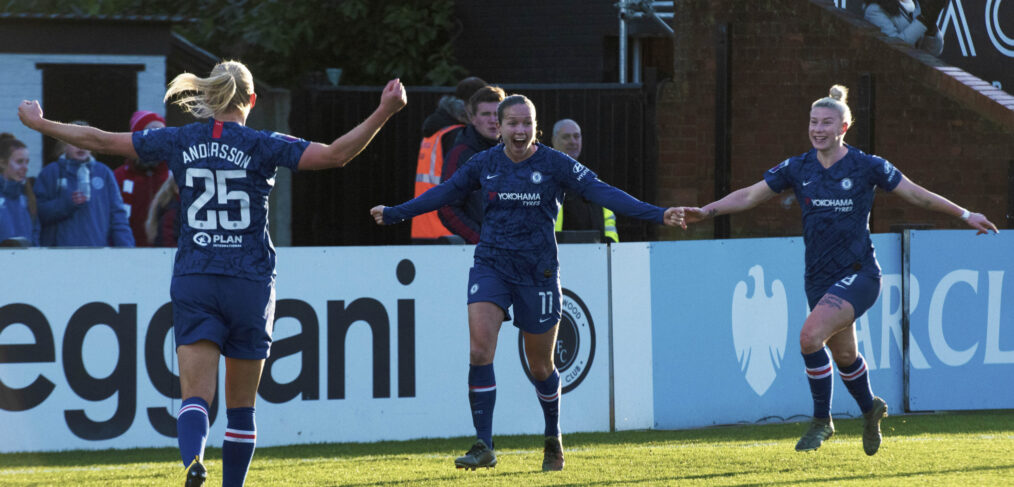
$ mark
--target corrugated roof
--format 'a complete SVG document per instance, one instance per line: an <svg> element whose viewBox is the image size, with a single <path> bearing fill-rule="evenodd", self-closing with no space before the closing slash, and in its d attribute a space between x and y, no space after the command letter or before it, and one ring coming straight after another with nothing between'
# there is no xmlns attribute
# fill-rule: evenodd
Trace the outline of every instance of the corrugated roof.
<svg viewBox="0 0 1014 487"><path fill-rule="evenodd" d="M68 14L22 13L14 13L0 12L0 20L45 20L68 21L95 22L128 23L190 23L199 21L195 18L180 16L158 15L102 15Z"/></svg>

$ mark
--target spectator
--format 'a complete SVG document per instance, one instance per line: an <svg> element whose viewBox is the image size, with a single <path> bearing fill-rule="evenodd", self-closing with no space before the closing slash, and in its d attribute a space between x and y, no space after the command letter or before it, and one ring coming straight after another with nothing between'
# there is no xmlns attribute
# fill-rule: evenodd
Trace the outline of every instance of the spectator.
<svg viewBox="0 0 1014 487"><path fill-rule="evenodd" d="M445 96L440 99L437 110L425 119L422 128L423 136L417 161L417 169L415 185L415 197L441 182L446 150L452 147L459 133L468 121L465 104L475 91L486 85L485 81L477 77L469 77L460 81L453 96ZM453 234L442 224L435 211L413 218L411 225L412 243L421 244L446 243Z"/></svg>
<svg viewBox="0 0 1014 487"><path fill-rule="evenodd" d="M0 246L21 246L38 245L38 226L36 218L36 202L32 188L26 178L29 161L28 151L26 145L9 133L1 133L0 138Z"/></svg>
<svg viewBox="0 0 1014 487"><path fill-rule="evenodd" d="M614 243L619 243L615 214L607 208L603 208L579 195L566 193L556 221L556 231L569 230L596 230L600 233L599 241L604 242L610 241ZM582 148L582 136L580 126L572 119L561 119L554 124L552 139L554 149L563 152L575 160L580 156Z"/></svg>
<svg viewBox="0 0 1014 487"><path fill-rule="evenodd" d="M168 177L156 192L149 204L148 213L144 221L144 237L149 245L160 246L175 246L178 233L179 220L177 214L179 207L179 191L172 177Z"/></svg>
<svg viewBox="0 0 1014 487"><path fill-rule="evenodd" d="M497 115L498 104L506 98L504 90L495 86L487 86L478 90L468 101L469 124L461 131L445 159L442 174L441 181L446 181L466 162L475 154L495 146L498 138ZM470 244L478 244L483 216L483 201L482 192L478 190L468 194L464 200L447 205L438 210L439 217L444 226Z"/></svg>
<svg viewBox="0 0 1014 487"><path fill-rule="evenodd" d="M38 213L41 226L40 246L52 246L133 247L135 243L113 172L106 165L95 160L90 151L66 142L63 155L56 161L45 166L39 174L35 187L38 204ZM79 181L79 174L88 174L87 180ZM77 121L72 124L87 127L88 123Z"/></svg>
<svg viewBox="0 0 1014 487"><path fill-rule="evenodd" d="M145 224L153 198L161 186L168 179L168 165L163 161L145 161L133 159L127 159L124 164L117 168L114 172L127 214L129 223L136 246L176 246L173 219L175 212L171 211L161 219L166 223L158 227L157 235L154 241L149 241L145 233ZM131 118L129 128L131 132L160 129L166 126L165 119L157 113L149 111L136 111Z"/></svg>
<svg viewBox="0 0 1014 487"><path fill-rule="evenodd" d="M872 0L864 6L864 16L866 20L880 28L885 35L902 40L909 45L926 51L935 56L939 56L943 50L944 43L943 34L936 25L936 21L943 7L942 0Z"/></svg>

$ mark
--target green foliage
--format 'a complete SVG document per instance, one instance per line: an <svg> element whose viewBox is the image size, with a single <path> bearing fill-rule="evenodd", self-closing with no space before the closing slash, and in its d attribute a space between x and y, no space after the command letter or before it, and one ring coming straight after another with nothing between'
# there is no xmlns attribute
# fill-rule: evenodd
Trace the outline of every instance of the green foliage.
<svg viewBox="0 0 1014 487"><path fill-rule="evenodd" d="M85 15L169 15L194 18L196 22L179 24L175 30L195 44L225 59L237 59L247 64L258 78L276 86L295 87L305 76L331 68L343 68L342 84L383 85L389 78L400 77L405 84L428 85L453 85L465 72L456 62L451 44L456 28L453 0L390 0L386 1L354 0L307 2L276 0L179 0L172 2L145 0L48 0L26 1L8 0L3 10L10 12L54 13Z"/></svg>
<svg viewBox="0 0 1014 487"><path fill-rule="evenodd" d="M464 452L475 438L436 439L362 444L322 444L257 448L246 484L296 487L344 485L371 486L542 486L777 485L853 485L857 486L936 485L1010 485L1014 469L1010 459L1014 453L1014 413L999 411L955 414L892 416L883 420L884 443L879 453L871 458L862 453L860 420L836 420L837 433L816 452L796 453L793 445L808 425L801 423L722 427L680 431L634 431L611 433L564 434L565 471L542 473L541 436L496 436L498 467L472 472L454 469L452 459ZM52 453L0 455L0 483L6 486L58 485L91 486L162 486L182 483L182 467L175 448L108 451L79 451ZM205 457L213 486L221 479L221 449L209 448ZM208 444L220 444L220 439L211 438ZM340 427L342 418L336 418L334 427Z"/></svg>

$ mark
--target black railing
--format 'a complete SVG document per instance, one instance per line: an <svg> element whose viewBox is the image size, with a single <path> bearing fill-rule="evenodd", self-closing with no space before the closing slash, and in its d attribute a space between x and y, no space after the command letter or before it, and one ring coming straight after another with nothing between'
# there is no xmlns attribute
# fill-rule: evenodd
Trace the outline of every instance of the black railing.
<svg viewBox="0 0 1014 487"><path fill-rule="evenodd" d="M319 173L298 173L293 176L292 197L292 232L294 245L368 245L409 243L410 227L407 223L387 228L375 226L368 210L376 204L394 205L412 198L422 122L436 107L440 97L451 92L451 88L409 87L409 104L389 121L373 142L347 168ZM601 179L643 200L662 205L670 203L657 201L655 170L657 159L653 84L531 84L502 86L508 94L521 93L532 99L536 106L542 142L551 145L552 123L561 118L572 118L581 125L584 143L580 160L598 173ZM314 141L328 142L355 126L377 107L381 87L309 87L293 94L290 122L293 134ZM657 234L657 226L621 216L618 222L621 241L653 240Z"/></svg>

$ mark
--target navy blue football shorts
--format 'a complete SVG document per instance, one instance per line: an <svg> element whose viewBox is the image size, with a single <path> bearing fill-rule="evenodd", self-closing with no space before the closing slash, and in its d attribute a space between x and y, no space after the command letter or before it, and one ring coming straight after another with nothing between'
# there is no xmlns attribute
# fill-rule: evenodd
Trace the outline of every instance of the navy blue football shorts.
<svg viewBox="0 0 1014 487"><path fill-rule="evenodd" d="M559 278L543 286L526 286L509 283L502 279L495 270L487 266L475 265L470 269L468 284L468 304L479 302L491 302L500 307L505 313L505 321L512 319L509 310L513 304L514 314L513 325L528 333L537 334L545 333L560 321L562 314L562 296Z"/></svg>
<svg viewBox="0 0 1014 487"><path fill-rule="evenodd" d="M225 357L244 359L264 359L268 357L275 309L274 279L259 281L219 275L184 275L172 277L171 294L173 314L173 329L177 346L194 343L200 340L208 340L216 343Z"/></svg>
<svg viewBox="0 0 1014 487"><path fill-rule="evenodd" d="M807 297L811 311L825 294L832 294L850 303L854 309L854 319L858 319L873 305L879 296L882 280L878 277L858 273L848 275L824 290L815 292L807 289Z"/></svg>

